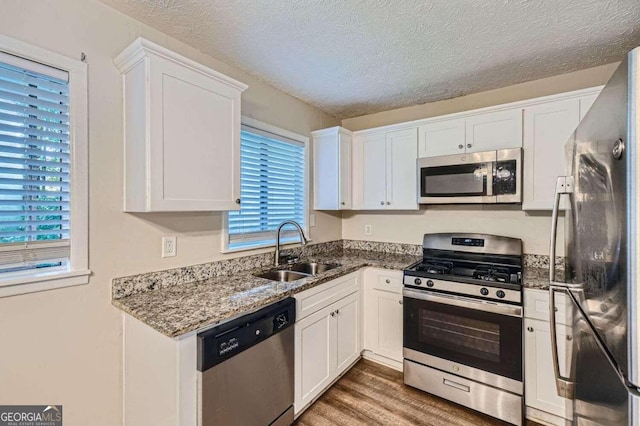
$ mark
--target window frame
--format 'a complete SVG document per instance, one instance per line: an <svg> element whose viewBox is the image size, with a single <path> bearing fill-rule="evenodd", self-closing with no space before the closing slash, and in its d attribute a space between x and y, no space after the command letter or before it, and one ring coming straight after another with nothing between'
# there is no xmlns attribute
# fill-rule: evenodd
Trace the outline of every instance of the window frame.
<svg viewBox="0 0 640 426"><path fill-rule="evenodd" d="M70 183L70 256L66 266L39 269L26 271L0 273L0 297L5 297L65 287L87 284L91 273L88 262L88 179L88 103L87 64L81 61L0 34L0 51L18 58L38 63L67 72L69 77L69 119L71 156L70 163L71 178Z"/></svg>
<svg viewBox="0 0 640 426"><path fill-rule="evenodd" d="M303 185L304 191L304 222L303 230L308 241L311 241L309 232L310 204L310 153L309 144L310 138L257 120L249 117L241 116L241 126L250 127L263 132L267 132L271 134L302 143L304 147L304 181ZM276 243L275 239L262 241L253 245L243 247L229 248L228 211L223 214L221 238L221 253L231 253L247 251L266 248L275 247ZM294 241L281 240L281 246L296 244L300 244L297 239Z"/></svg>

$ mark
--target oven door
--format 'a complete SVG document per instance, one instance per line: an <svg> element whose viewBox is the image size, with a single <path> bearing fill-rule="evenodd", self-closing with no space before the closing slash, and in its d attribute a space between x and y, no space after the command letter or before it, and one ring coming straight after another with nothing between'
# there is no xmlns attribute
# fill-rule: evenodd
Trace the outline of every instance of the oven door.
<svg viewBox="0 0 640 426"><path fill-rule="evenodd" d="M459 155L424 158L418 159L419 203L434 204L467 203L497 203L493 187L494 169L496 158L496 151L476 153Z"/></svg>
<svg viewBox="0 0 640 426"><path fill-rule="evenodd" d="M511 379L517 382L522 382L522 307L491 303L472 299L456 297L405 288L403 294L405 358L418 362L442 369L447 369L461 375L487 382L484 372Z"/></svg>

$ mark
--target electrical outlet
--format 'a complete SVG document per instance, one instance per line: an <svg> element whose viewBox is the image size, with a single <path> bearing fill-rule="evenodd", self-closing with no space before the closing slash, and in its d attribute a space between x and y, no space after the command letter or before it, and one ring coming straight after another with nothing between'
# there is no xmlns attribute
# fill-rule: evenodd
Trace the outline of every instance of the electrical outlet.
<svg viewBox="0 0 640 426"><path fill-rule="evenodd" d="M166 236L162 238L162 257L172 257L176 256L177 252L177 240L176 236Z"/></svg>
<svg viewBox="0 0 640 426"><path fill-rule="evenodd" d="M365 225L364 231L365 235L369 236L372 235L372 226L370 225Z"/></svg>
<svg viewBox="0 0 640 426"><path fill-rule="evenodd" d="M311 227L315 227L316 225L315 216L314 214L310 214L309 217L309 226Z"/></svg>

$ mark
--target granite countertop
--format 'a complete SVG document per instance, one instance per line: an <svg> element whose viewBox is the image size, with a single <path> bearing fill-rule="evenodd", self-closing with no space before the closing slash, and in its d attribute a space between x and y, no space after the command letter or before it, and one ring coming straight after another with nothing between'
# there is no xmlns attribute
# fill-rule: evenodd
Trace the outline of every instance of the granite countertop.
<svg viewBox="0 0 640 426"><path fill-rule="evenodd" d="M532 289L549 290L549 268L529 267L525 267L523 271L523 285L525 289Z"/></svg>
<svg viewBox="0 0 640 426"><path fill-rule="evenodd" d="M112 300L113 305L167 336L174 337L219 323L234 316L260 308L270 303L313 287L368 266L387 269L402 270L411 264L420 260L421 256L361 250L340 250L307 257L303 260L327 263L337 263L341 266L316 276L289 282L277 282L253 276L266 270L262 269L244 271L224 276L219 276L204 280L151 290Z"/></svg>

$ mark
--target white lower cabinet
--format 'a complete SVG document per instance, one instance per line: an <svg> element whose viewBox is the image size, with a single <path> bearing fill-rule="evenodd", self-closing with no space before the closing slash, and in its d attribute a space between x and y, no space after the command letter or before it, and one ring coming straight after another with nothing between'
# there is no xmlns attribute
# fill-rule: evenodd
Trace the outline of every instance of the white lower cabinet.
<svg viewBox="0 0 640 426"><path fill-rule="evenodd" d="M359 273L354 273L303 292L295 296L300 306L313 306L317 309L312 313L307 310L298 309L298 313L305 312L303 317L298 317L295 326L295 397L294 410L296 414L302 411L354 362L361 356L361 296L358 284ZM352 292L336 300L332 295L340 296L345 288L353 289ZM327 301L323 303L306 304L305 301Z"/></svg>
<svg viewBox="0 0 640 426"><path fill-rule="evenodd" d="M572 401L559 396L556 391L554 370L552 356L549 315L542 316L539 308L548 306L548 292L539 290L525 290L525 299L524 341L525 377L525 404L529 409L526 417L550 424L565 425L565 419L572 420ZM562 297L556 302L557 308L557 336L559 365L561 374L566 375L571 360L572 336L571 327L566 319L571 315L564 313L570 311L570 301Z"/></svg>
<svg viewBox="0 0 640 426"><path fill-rule="evenodd" d="M364 344L365 356L402 370L403 321L402 290L402 271L367 269L364 274L364 323L365 339Z"/></svg>

